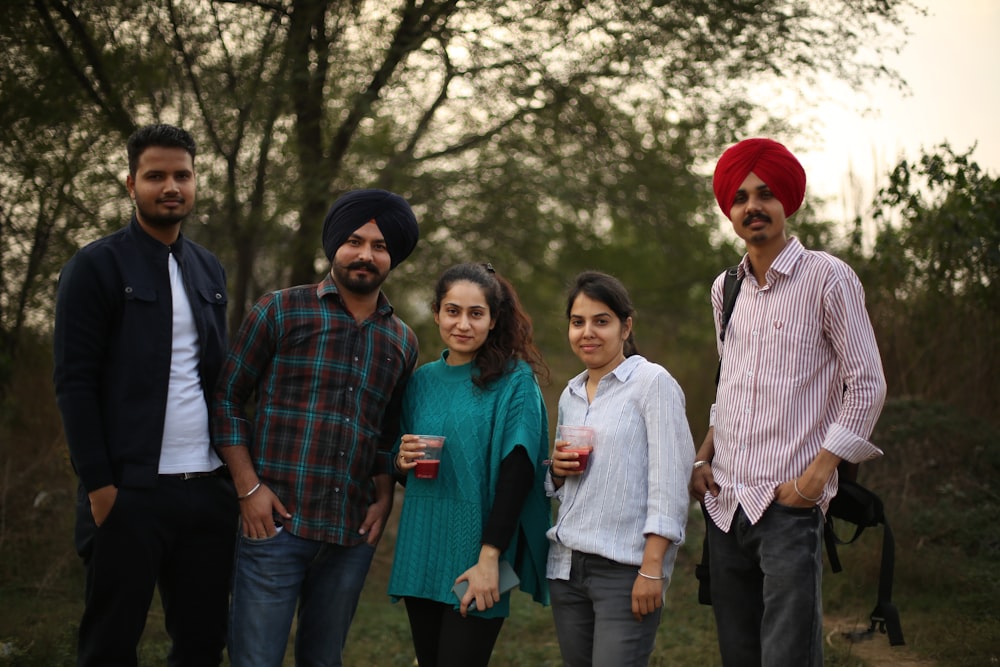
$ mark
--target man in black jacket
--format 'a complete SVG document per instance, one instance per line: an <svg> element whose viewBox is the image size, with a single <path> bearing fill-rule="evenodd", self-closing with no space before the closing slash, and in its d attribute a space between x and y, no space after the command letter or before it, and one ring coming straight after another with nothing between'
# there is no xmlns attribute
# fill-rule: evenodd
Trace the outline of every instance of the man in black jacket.
<svg viewBox="0 0 1000 667"><path fill-rule="evenodd" d="M156 585L160 591L167 630L173 642L168 661L170 665L219 665L225 640L229 584L238 510L234 487L210 441L208 403L226 348L226 279L218 258L182 235L179 229L195 203L194 141L186 131L165 124L140 128L128 141L129 172L126 183L136 209L128 226L81 249L65 266L59 280L54 334L55 388L73 465L79 479L75 544L86 569L85 609L79 628L78 666L137 665L136 651Z"/></svg>

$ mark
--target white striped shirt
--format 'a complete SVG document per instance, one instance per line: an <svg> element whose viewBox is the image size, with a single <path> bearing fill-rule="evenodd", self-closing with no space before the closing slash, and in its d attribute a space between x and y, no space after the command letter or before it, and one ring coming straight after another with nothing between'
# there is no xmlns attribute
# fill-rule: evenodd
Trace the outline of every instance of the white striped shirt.
<svg viewBox="0 0 1000 667"><path fill-rule="evenodd" d="M685 415L683 391L673 377L661 366L634 354L601 379L593 402L588 402L586 391L587 371L571 379L559 399L558 424L593 426L596 432L596 442L584 475L568 478L557 492L547 475L546 489L561 501L556 524L547 532L551 545L546 576L553 579L569 579L572 550L597 555L620 563L638 566L642 563L646 534L657 534L671 541L663 562L663 576L670 577L678 547L684 539L689 503L687 487L694 456L693 438Z"/></svg>
<svg viewBox="0 0 1000 667"><path fill-rule="evenodd" d="M746 255L739 266L739 274L745 276L723 344L719 343L722 371L711 421L714 428L714 455L711 472L721 488L719 496L705 495L706 508L718 527L727 533L738 505L755 524L774 499L777 486L800 475L823 448L847 461L859 462L880 456L883 452L868 441L883 404L886 388L878 349L865 304L863 287L851 267L827 253L807 250L793 236L767 271L763 287L753 278ZM712 298L717 334L720 327L724 273L713 283ZM819 503L824 513L837 488L836 473L827 482Z"/></svg>

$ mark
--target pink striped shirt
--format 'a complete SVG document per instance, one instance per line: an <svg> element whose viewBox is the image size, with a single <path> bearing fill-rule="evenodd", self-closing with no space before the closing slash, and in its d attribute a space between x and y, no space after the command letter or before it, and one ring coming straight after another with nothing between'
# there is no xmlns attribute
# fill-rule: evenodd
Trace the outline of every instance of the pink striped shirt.
<svg viewBox="0 0 1000 667"><path fill-rule="evenodd" d="M806 250L794 236L789 240L766 274L766 284L760 287L750 271L748 256L743 258L738 271L745 276L722 348L722 371L711 421L714 428L713 477L722 489L718 497L705 495L706 507L715 524L727 533L738 505L742 506L752 523L756 523L774 499L777 486L800 475L823 448L848 461L859 462L880 456L883 452L868 441L885 399L885 382L878 349L865 304L863 286L849 265L824 252ZM721 321L723 274L713 283L712 298L717 334ZM819 504L824 512L837 489L836 473L826 484Z"/></svg>

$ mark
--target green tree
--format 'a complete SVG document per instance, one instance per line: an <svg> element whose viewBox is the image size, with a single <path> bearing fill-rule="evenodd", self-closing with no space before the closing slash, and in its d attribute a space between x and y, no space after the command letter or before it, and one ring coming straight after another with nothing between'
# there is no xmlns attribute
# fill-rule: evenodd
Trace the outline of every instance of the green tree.
<svg viewBox="0 0 1000 667"><path fill-rule="evenodd" d="M404 315L420 318L427 284L442 266L458 259L491 258L526 290L525 298L541 323L557 315L563 281L584 265L622 274L651 322L649 343L684 360L679 344L707 338L707 282L722 263L713 236L715 217L699 166L736 138L782 126L765 93L787 78L802 81L827 72L855 85L887 74L880 63L880 48L891 48L907 0L868 3L834 0L821 7L787 0L759 0L755 3L641 0L481 0L273 0L115 0L33 0L28 9L5 9L15 20L0 27L7 54L4 76L19 80L27 101L54 76L78 117L54 123L102 138L99 157L81 163L73 181L77 188L108 176L113 151L137 123L161 120L183 124L200 139L198 213L184 231L217 251L231 272L231 323L238 324L248 303L262 290L314 279L325 263L319 255L319 230L327 207L341 190L378 184L402 192L417 208L425 241L394 279ZM80 240L122 220L121 208L101 206ZM55 149L35 157L64 165L69 154ZM57 266L68 254L64 247L50 262ZM5 87L0 103L14 94Z"/></svg>
<svg viewBox="0 0 1000 667"><path fill-rule="evenodd" d="M874 205L879 229L875 248L865 272L870 302L892 394L951 403L973 414L992 416L1000 415L1000 394L996 390L1000 361L996 340L1000 332L1000 300L995 292L1000 285L1000 180L984 172L970 157L972 150L957 154L945 143L932 152L924 152L916 162L902 160L891 173L888 185L879 192Z"/></svg>

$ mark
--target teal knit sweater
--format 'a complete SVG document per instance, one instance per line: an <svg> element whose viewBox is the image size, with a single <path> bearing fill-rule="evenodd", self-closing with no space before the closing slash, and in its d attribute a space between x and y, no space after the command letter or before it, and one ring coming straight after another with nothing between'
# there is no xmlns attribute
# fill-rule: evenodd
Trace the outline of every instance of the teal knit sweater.
<svg viewBox="0 0 1000 667"><path fill-rule="evenodd" d="M460 606L451 589L458 576L478 561L482 533L493 504L501 461L518 445L524 446L535 465L535 482L519 517L519 527L502 559L512 563L521 580L520 588L543 604L549 603L545 570L548 542L544 534L551 524L550 506L543 487L545 469L542 463L548 453L547 415L542 396L530 367L523 361L484 390L472 384L473 365L447 366L444 354L438 361L419 367L409 382L404 399L400 433L446 435L438 479L420 480L411 473L408 477L388 591L392 598L417 597ZM475 613L484 617L506 617L509 613L509 593L493 609ZM520 564L514 561L519 549L523 555Z"/></svg>

